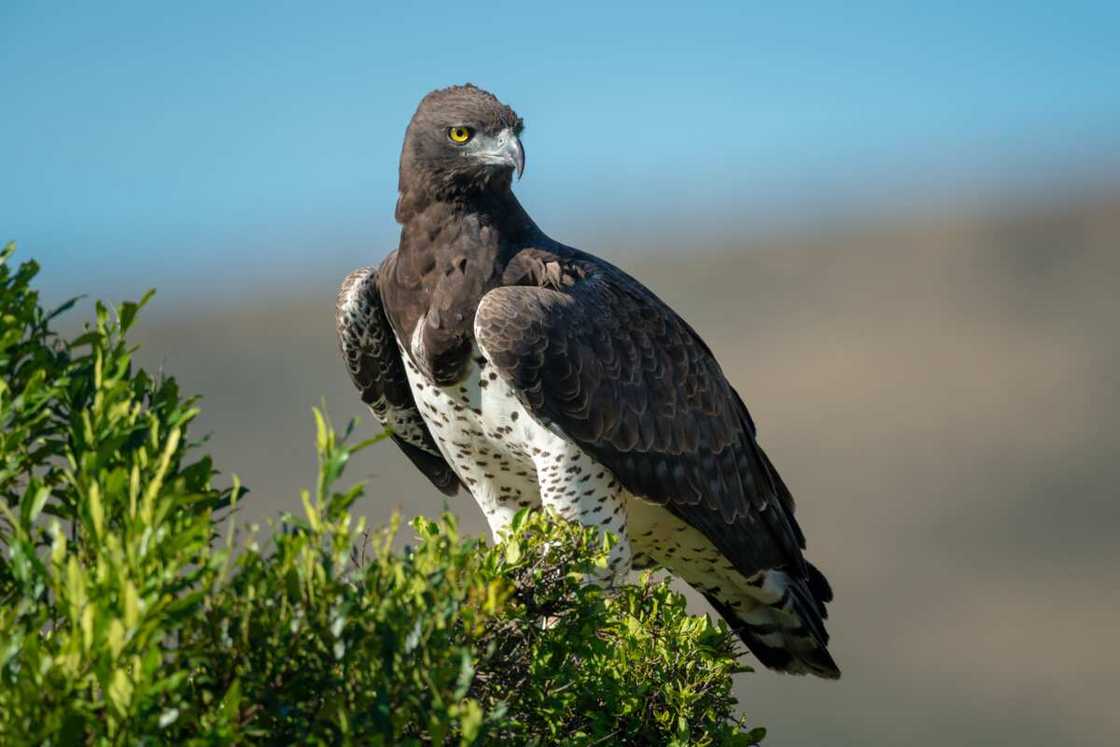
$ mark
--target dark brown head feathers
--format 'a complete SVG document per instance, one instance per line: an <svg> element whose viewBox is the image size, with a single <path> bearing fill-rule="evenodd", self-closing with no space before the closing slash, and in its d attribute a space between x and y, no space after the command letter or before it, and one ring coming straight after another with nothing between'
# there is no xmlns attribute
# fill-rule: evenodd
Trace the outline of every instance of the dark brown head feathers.
<svg viewBox="0 0 1120 747"><path fill-rule="evenodd" d="M504 104L493 94L470 83L433 90L422 99L413 118L412 123L419 121L443 123L450 127L459 124L470 125L496 132L509 127L519 134L523 127L523 121L510 107Z"/></svg>
<svg viewBox="0 0 1120 747"><path fill-rule="evenodd" d="M448 133L453 128L466 128L479 145L485 138L494 138L506 130L518 135L523 129L523 121L514 111L489 92L468 83L432 91L422 99L407 128L400 161L398 220L430 203L462 200L484 191L501 191L510 189L511 176L508 170L496 169L479 160L466 157L476 143L472 142L462 147L449 140Z"/></svg>

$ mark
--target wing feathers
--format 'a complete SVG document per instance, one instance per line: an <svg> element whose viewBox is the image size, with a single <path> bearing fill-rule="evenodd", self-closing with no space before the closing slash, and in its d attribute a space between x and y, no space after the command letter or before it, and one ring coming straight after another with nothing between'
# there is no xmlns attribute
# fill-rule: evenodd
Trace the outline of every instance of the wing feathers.
<svg viewBox="0 0 1120 747"><path fill-rule="evenodd" d="M416 406L394 335L384 312L377 284L377 270L371 267L363 267L349 274L340 287L336 308L336 326L341 354L351 379L365 402L383 425L394 430L393 439L415 465L446 495L455 495L461 482L441 455Z"/></svg>
<svg viewBox="0 0 1120 747"><path fill-rule="evenodd" d="M475 336L482 350L538 417L558 427L610 469L632 493L662 503L705 534L746 575L765 568L786 568L799 577L809 573L801 552L804 538L793 516L793 501L754 438L754 423L709 350L690 327L643 286L615 267L572 250L554 254L532 249L529 258L513 260L520 267L560 267L550 273L527 273L517 281L530 284L498 287L485 295L475 316ZM552 285L539 279L555 276L572 280Z"/></svg>

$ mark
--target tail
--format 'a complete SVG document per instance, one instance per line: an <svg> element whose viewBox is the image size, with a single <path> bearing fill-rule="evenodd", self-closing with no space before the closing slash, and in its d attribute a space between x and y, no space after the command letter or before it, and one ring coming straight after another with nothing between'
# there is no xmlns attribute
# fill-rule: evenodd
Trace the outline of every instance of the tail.
<svg viewBox="0 0 1120 747"><path fill-rule="evenodd" d="M804 577L797 577L780 570L763 571L753 576L734 602L725 601L710 593L705 594L707 599L762 664L771 669L793 674L809 674L828 679L838 679L841 671L827 650L829 636L823 623L828 614L824 604L832 600L832 591L825 577L812 564L806 564L808 572Z"/></svg>

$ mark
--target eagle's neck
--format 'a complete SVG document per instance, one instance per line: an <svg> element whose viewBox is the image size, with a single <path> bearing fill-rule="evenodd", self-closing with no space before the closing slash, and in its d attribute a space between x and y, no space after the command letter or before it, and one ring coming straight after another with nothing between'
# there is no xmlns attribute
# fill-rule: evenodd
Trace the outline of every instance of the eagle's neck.
<svg viewBox="0 0 1120 747"><path fill-rule="evenodd" d="M479 194L464 200L421 200L402 192L396 214L402 225L399 248L380 280L385 309L398 336L409 348L420 323L421 359L415 361L441 383L453 382L462 374L472 349L474 314L483 295L500 284L507 263L520 250L544 237L509 189Z"/></svg>
<svg viewBox="0 0 1120 747"><path fill-rule="evenodd" d="M397 262L411 267L420 287L446 286L448 277L455 279L458 286L463 284L462 279L472 279L484 283L496 275L500 277L505 265L517 251L543 238L542 233L509 188L477 194L467 199L440 199L418 200L402 193L401 202L408 201L411 207L403 214L398 204L398 217L402 225Z"/></svg>

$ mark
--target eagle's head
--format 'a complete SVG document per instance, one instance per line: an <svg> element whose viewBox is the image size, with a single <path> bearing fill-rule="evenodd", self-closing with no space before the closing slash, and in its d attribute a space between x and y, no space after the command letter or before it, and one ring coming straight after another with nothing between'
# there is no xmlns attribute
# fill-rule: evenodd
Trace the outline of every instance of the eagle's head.
<svg viewBox="0 0 1120 747"><path fill-rule="evenodd" d="M525 156L519 137L523 127L521 118L492 94L469 83L433 91L422 99L407 128L400 163L400 189L402 193L420 191L431 199L454 199L496 190L509 190L514 172L520 177L524 168Z"/></svg>

